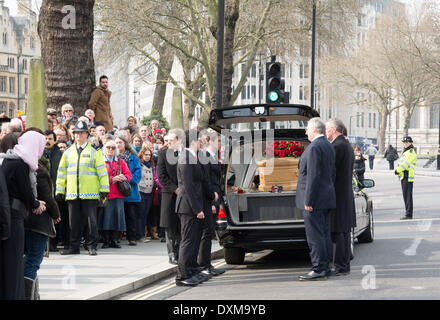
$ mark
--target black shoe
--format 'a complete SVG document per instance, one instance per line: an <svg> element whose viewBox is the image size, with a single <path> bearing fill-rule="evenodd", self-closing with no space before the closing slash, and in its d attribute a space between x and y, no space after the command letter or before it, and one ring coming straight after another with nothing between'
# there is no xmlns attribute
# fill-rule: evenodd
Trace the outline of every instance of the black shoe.
<svg viewBox="0 0 440 320"><path fill-rule="evenodd" d="M226 271L222 269L216 269L212 266L209 267L203 270L208 272L213 276L217 276L224 273Z"/></svg>
<svg viewBox="0 0 440 320"><path fill-rule="evenodd" d="M408 220L412 219L412 216L405 216L401 218L399 219L401 220Z"/></svg>
<svg viewBox="0 0 440 320"><path fill-rule="evenodd" d="M93 248L89 250L89 255L94 256L98 255L97 254L97 250Z"/></svg>
<svg viewBox="0 0 440 320"><path fill-rule="evenodd" d="M318 273L314 271L313 271L301 276L299 276L299 280L302 281L310 281L323 280L327 280L327 271L325 271Z"/></svg>
<svg viewBox="0 0 440 320"><path fill-rule="evenodd" d="M129 246L136 246L137 244L137 242L135 241L129 241Z"/></svg>
<svg viewBox="0 0 440 320"><path fill-rule="evenodd" d="M350 270L345 270L332 268L330 272L327 273L327 276L343 276L348 275L350 274Z"/></svg>
<svg viewBox="0 0 440 320"><path fill-rule="evenodd" d="M165 243L166 241L165 237L161 237L160 240L161 243Z"/></svg>
<svg viewBox="0 0 440 320"><path fill-rule="evenodd" d="M195 277L191 277L191 278L183 280L175 280L177 286L197 286L200 282L195 279L193 278Z"/></svg>
<svg viewBox="0 0 440 320"><path fill-rule="evenodd" d="M178 262L176 258L175 257L171 257L170 259L169 257L169 263L171 264L178 265Z"/></svg>
<svg viewBox="0 0 440 320"><path fill-rule="evenodd" d="M112 241L109 245L110 248L121 248L121 247L116 241Z"/></svg>
<svg viewBox="0 0 440 320"><path fill-rule="evenodd" d="M75 250L69 249L71 250L65 250L60 252L61 255L69 255L76 254L80 254L80 251L79 250Z"/></svg>
<svg viewBox="0 0 440 320"><path fill-rule="evenodd" d="M195 277L197 277L200 281L201 282L207 281L213 277L212 273L211 275L207 270L203 270L205 271L202 271L195 275Z"/></svg>
<svg viewBox="0 0 440 320"><path fill-rule="evenodd" d="M104 242L101 248L104 249L109 248L110 247L108 242Z"/></svg>
<svg viewBox="0 0 440 320"><path fill-rule="evenodd" d="M60 250L55 246L50 245L49 250L49 252L57 252Z"/></svg>

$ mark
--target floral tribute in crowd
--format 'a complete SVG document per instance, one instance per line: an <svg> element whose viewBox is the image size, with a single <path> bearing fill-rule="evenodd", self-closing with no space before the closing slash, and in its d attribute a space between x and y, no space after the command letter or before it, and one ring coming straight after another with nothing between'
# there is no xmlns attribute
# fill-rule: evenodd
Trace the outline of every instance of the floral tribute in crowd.
<svg viewBox="0 0 440 320"><path fill-rule="evenodd" d="M291 157L298 158L301 156L305 149L303 144L299 142L293 141L286 141L274 141L272 145L268 146L266 150L266 156L269 157L282 158Z"/></svg>

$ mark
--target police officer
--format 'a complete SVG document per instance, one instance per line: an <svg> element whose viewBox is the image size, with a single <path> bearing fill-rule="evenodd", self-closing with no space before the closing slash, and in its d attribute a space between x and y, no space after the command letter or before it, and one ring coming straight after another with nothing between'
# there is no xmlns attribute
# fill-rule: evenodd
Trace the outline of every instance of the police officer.
<svg viewBox="0 0 440 320"><path fill-rule="evenodd" d="M70 250L60 252L63 254L80 254L80 238L83 225L87 225L87 234L89 255L97 255L96 250L99 238L97 224L97 212L98 200L106 199L105 198L109 192L109 180L105 163L101 150L96 150L88 141L88 127L86 122L80 120L76 124L73 132L75 137L75 143L70 146L64 153L60 162L57 175L56 190L56 197L58 201L67 200L69 215L69 221L71 232L71 243Z"/></svg>
<svg viewBox="0 0 440 320"><path fill-rule="evenodd" d="M399 176L401 183L406 212L404 217L400 220L413 219L413 194L414 172L415 167L417 158L416 153L414 149L412 137L407 136L402 139L404 149L399 161L398 165L394 173Z"/></svg>

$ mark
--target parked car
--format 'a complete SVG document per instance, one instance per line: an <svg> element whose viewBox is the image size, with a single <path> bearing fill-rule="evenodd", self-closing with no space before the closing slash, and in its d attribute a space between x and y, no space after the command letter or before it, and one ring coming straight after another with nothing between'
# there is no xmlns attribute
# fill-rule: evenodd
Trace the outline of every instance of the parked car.
<svg viewBox="0 0 440 320"><path fill-rule="evenodd" d="M281 192L259 191L258 157L254 157L260 150L264 151L268 140L285 140L301 142L306 148L309 143L305 131L309 119L319 116L318 112L305 105L284 105L256 105L236 106L219 110L213 110L210 115L209 125L213 129L223 134L226 144L227 165L223 165L223 187L224 195L222 201L223 210L220 211L216 226L216 231L220 244L224 249L225 260L229 264L243 264L245 253L269 249L282 249L307 248L306 236L302 211L295 207L296 190L285 190ZM360 243L373 241L374 231L372 202L363 189L374 186L374 181L365 179L363 186L353 176L353 188L355 197L356 221L352 231L352 245L356 238Z"/></svg>

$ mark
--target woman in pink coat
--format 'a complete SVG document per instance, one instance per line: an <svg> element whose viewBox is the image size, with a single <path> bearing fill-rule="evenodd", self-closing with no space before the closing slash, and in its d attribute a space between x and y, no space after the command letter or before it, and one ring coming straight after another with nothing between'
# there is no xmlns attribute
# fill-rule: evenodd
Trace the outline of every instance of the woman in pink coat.
<svg viewBox="0 0 440 320"><path fill-rule="evenodd" d="M118 160L118 154L119 152L115 142L111 140L104 145L104 156L110 182L110 191L107 198L108 204L105 206L102 221L101 230L103 230L104 240L103 248L122 248L117 242L119 232L126 231L124 208L124 196L119 191L117 182L127 181L128 183L131 179L131 173L125 161L121 159ZM117 173L120 166L120 174Z"/></svg>

